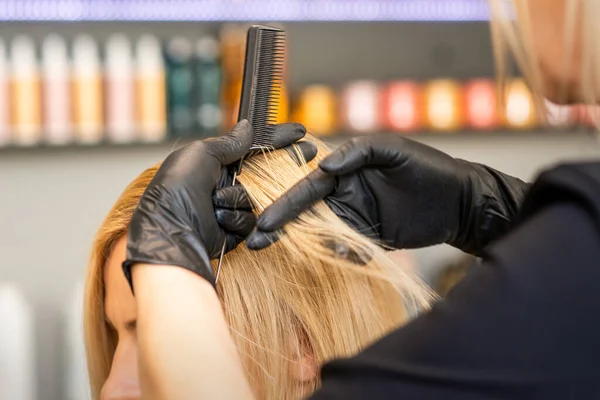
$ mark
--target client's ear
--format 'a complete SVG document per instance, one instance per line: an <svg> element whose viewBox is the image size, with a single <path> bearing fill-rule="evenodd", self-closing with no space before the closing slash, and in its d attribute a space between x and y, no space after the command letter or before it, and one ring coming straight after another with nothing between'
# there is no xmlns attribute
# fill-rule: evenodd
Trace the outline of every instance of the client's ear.
<svg viewBox="0 0 600 400"><path fill-rule="evenodd" d="M313 354L304 354L294 365L295 371L295 375L298 381L305 382L310 382L316 379L318 375L318 367L316 361L312 355Z"/></svg>
<svg viewBox="0 0 600 400"><path fill-rule="evenodd" d="M308 344L304 340L297 346L291 346L291 355L290 359L293 361L292 368L292 372L295 378L300 382L306 383L314 380L318 377L319 369L312 350Z"/></svg>

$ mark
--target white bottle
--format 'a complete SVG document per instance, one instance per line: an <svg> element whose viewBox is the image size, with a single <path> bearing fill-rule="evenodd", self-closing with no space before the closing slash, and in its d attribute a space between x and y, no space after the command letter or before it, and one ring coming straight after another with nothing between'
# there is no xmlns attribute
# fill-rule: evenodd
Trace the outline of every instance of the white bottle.
<svg viewBox="0 0 600 400"><path fill-rule="evenodd" d="M343 98L344 110L344 118L346 121L347 128L355 132L366 133L371 133L380 129L380 112L381 108L380 103L379 87L376 83L369 81L358 81L348 85L345 90Z"/></svg>
<svg viewBox="0 0 600 400"><path fill-rule="evenodd" d="M62 145L72 141L71 111L70 70L66 43L63 38L55 34L50 34L44 40L42 46L43 101L43 115L45 139L50 144Z"/></svg>
<svg viewBox="0 0 600 400"><path fill-rule="evenodd" d="M106 90L106 118L108 139L112 142L117 143L123 143L135 141L134 83L133 78L133 57L131 43L128 37L122 34L115 34L110 37L106 45L106 64L105 68Z"/></svg>
<svg viewBox="0 0 600 400"><path fill-rule="evenodd" d="M35 369L36 371L33 318L33 314L21 292L14 284L0 284L0 399L34 400L36 396Z"/></svg>
<svg viewBox="0 0 600 400"><path fill-rule="evenodd" d="M0 147L8 144L11 140L10 124L9 95L9 67L7 58L5 41L0 38Z"/></svg>
<svg viewBox="0 0 600 400"><path fill-rule="evenodd" d="M38 63L34 41L31 37L24 35L14 37L11 43L11 78L12 88L11 95L12 117L15 143L20 145L27 146L38 144L41 139L41 90L40 85Z"/></svg>
<svg viewBox="0 0 600 400"><path fill-rule="evenodd" d="M66 375L66 400L73 400L90 399L90 387L87 369L83 330L83 310L84 288L82 283L79 283L68 302L65 315L66 319Z"/></svg>
<svg viewBox="0 0 600 400"><path fill-rule="evenodd" d="M166 95L165 68L161 45L158 39L152 35L144 35L136 42L136 92L137 108L138 112L137 117L137 129L143 141L148 142L159 142L165 139L167 129L166 122Z"/></svg>
<svg viewBox="0 0 600 400"><path fill-rule="evenodd" d="M546 110L546 114L547 122L549 126L559 128L563 128L568 127L573 125L576 119L575 110L572 106L568 106L560 105L553 103L546 99L544 99L544 103Z"/></svg>
<svg viewBox="0 0 600 400"><path fill-rule="evenodd" d="M85 144L94 144L102 140L103 130L103 103L102 76L98 51L98 45L94 38L88 35L81 35L74 39L73 48L73 89L72 93L73 115L74 127L78 141Z"/></svg>

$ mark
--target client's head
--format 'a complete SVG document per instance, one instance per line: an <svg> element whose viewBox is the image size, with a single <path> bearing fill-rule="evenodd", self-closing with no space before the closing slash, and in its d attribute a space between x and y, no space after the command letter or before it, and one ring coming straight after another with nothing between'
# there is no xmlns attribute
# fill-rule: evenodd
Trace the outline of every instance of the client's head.
<svg viewBox="0 0 600 400"><path fill-rule="evenodd" d="M243 361L247 377L259 398L268 399L300 398L319 387L319 366L331 358L351 355L404 322L407 317L407 306L426 306L431 299L430 292L404 267L395 263L382 248L346 225L323 202L286 227L286 235L278 242L267 249L257 252L250 251L243 244L225 256L217 289L231 333ZM125 256L127 227L142 194L159 167L155 167L144 172L127 187L105 219L95 238L87 280L85 302L85 335L92 392L95 399L139 399L135 324L136 318L136 304L121 269ZM286 151L276 151L257 156L245 162L243 172L239 178L251 197L257 212L261 211L293 184L308 173L328 151L319 143L320 153L316 160L298 167L296 159L302 155L299 151L295 158ZM341 257L332 250L331 242L341 243L354 257Z"/></svg>

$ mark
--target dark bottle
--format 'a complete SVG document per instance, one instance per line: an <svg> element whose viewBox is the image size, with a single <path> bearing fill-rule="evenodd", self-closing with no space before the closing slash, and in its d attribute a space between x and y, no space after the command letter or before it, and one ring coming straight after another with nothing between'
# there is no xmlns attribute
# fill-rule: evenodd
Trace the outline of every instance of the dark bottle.
<svg viewBox="0 0 600 400"><path fill-rule="evenodd" d="M193 135L195 131L194 120L193 98L194 88L194 75L193 50L191 41L182 37L174 37L166 45L165 53L167 86L167 118L169 130L169 134L172 138L185 137L189 137Z"/></svg>
<svg viewBox="0 0 600 400"><path fill-rule="evenodd" d="M194 95L194 108L195 126L197 133L203 137L215 136L219 134L222 122L222 112L220 103L221 97L222 73L219 57L219 43L214 37L206 36L199 39L196 45L196 49L194 67L195 76Z"/></svg>

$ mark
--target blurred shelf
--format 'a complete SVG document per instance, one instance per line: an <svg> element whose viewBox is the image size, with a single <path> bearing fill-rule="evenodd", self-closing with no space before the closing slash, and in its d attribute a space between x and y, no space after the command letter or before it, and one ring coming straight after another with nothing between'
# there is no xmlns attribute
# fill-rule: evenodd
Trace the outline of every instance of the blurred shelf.
<svg viewBox="0 0 600 400"><path fill-rule="evenodd" d="M343 134L323 136L317 136L322 140L335 146L339 145L353 138L363 136L371 136L379 134L399 135L416 140L431 143L438 141L463 143L475 141L481 143L503 141L509 141L518 144L519 141L536 142L542 143L547 140L552 139L569 140L569 138L578 140L588 138L597 140L598 134L590 130L574 128L570 130L529 130L525 131L511 130L476 131L438 132L429 131L406 134L395 132L383 131L375 133L359 134ZM0 155L10 153L18 154L29 153L40 153L44 154L66 152L111 151L117 151L121 149L125 151L139 151L145 149L176 149L192 141L204 139L200 137L184 137L175 139L170 139L160 142L138 142L122 143L100 142L96 144L86 144L74 143L62 145L53 145L43 144L31 146L18 146L14 145L0 146Z"/></svg>
<svg viewBox="0 0 600 400"><path fill-rule="evenodd" d="M158 142L141 142L141 141L122 143L117 143L105 141L92 144L72 142L67 144L53 145L44 143L40 144L27 146L15 145L10 145L0 146L0 158L5 153L12 153L16 154L33 153L47 154L51 153L72 152L117 151L121 149L128 151L136 151L157 148L157 149L170 147L175 148L182 146L194 140L204 139L200 137L195 138L190 138L170 139Z"/></svg>
<svg viewBox="0 0 600 400"><path fill-rule="evenodd" d="M5 21L486 21L490 12L486 1L478 0L252 0L65 0L0 0L0 20Z"/></svg>
<svg viewBox="0 0 600 400"><path fill-rule="evenodd" d="M581 140L587 138L597 140L598 133L588 129L574 128L561 130L560 129L534 130L503 130L475 131L469 130L448 132L430 131L425 131L406 134L395 132L379 132L382 134L401 135L407 138L432 144L440 142L454 142L467 143L471 142L484 143L496 143L500 141L510 142L517 144L520 142L537 142L541 144L550 139L557 140ZM325 136L319 138L335 146L339 145L358 136L370 136L374 134L355 135L351 134L341 134L343 135Z"/></svg>

